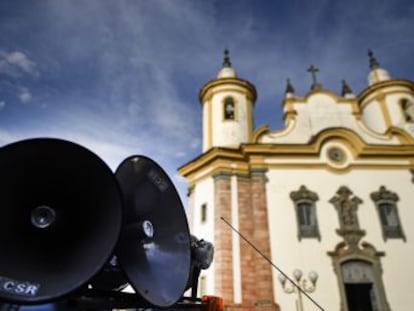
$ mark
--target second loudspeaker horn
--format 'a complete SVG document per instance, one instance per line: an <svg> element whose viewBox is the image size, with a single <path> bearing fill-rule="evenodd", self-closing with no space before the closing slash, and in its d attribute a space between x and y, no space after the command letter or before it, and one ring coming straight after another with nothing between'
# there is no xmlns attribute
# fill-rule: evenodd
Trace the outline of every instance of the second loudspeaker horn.
<svg viewBox="0 0 414 311"><path fill-rule="evenodd" d="M124 205L124 218L120 238L116 252L119 263L135 291L141 295L145 300L158 307L167 307L176 303L182 296L186 288L189 276L191 264L190 233L184 208L174 185L160 165L150 158L140 155L135 155L127 158L117 167L115 174L123 193Z"/></svg>

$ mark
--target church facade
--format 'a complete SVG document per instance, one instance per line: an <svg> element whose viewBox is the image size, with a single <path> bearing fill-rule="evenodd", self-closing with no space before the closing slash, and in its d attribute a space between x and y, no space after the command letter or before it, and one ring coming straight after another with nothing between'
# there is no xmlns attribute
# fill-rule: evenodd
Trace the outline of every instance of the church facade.
<svg viewBox="0 0 414 311"><path fill-rule="evenodd" d="M203 147L200 155L179 168L179 173L187 179L189 188L189 221L192 233L215 244L215 254L212 266L201 273L199 287L200 293L222 296L228 310L318 310L411 311L414 306L414 296L410 290L414 275L410 264L414 256L414 185L413 180L414 158L414 83L408 80L392 78L369 51L368 87L356 96L344 80L341 95L324 88L314 77L311 90L303 96L298 96L288 80L283 105L284 129L273 131L265 125L255 128L253 119L256 94L255 86L247 80L239 78L226 52L223 65L216 78L206 83L199 92L202 111L203 131ZM317 70L312 66L309 70L313 73Z"/></svg>

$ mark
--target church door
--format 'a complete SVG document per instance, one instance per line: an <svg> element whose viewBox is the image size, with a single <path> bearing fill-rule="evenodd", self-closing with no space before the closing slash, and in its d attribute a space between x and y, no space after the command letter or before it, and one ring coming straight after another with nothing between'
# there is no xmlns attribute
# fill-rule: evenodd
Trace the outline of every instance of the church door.
<svg viewBox="0 0 414 311"><path fill-rule="evenodd" d="M371 265L369 263L362 261L348 261L342 265L344 284L348 311L380 311L377 307L377 298L375 282Z"/></svg>
<svg viewBox="0 0 414 311"><path fill-rule="evenodd" d="M371 298L372 287L372 283L362 283L360 284L345 284L346 297L348 306L348 310L357 311L374 311L372 307Z"/></svg>

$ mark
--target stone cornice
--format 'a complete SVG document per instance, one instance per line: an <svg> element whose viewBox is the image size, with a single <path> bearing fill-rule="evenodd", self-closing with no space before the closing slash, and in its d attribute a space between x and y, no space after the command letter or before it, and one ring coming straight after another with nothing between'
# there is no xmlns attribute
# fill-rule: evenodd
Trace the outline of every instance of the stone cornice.
<svg viewBox="0 0 414 311"><path fill-rule="evenodd" d="M336 128L323 131L316 136L307 144L243 144L238 148L214 147L189 162L178 168L178 172L187 179L194 181L207 177L219 172L225 172L232 174L245 175L256 169L266 169L272 167L301 167L309 169L314 168L322 169L323 168L330 169L329 165L321 160L321 149L326 142L333 140L342 144L351 152L354 160L347 168L339 169L339 173L349 168L398 168L405 169L414 168L414 141L405 137L405 145L374 145L365 143L361 138L350 130Z"/></svg>
<svg viewBox="0 0 414 311"><path fill-rule="evenodd" d="M208 99L209 91L218 86L225 86L232 85L244 88L247 92L248 97L252 100L253 104L257 98L257 92L255 86L251 83L249 81L237 78L219 78L221 79L216 79L208 81L199 91L199 99L201 104Z"/></svg>
<svg viewBox="0 0 414 311"><path fill-rule="evenodd" d="M410 89L414 92L414 84L413 82L409 80L396 79L394 80L389 80L376 83L365 89L357 96L358 100L360 104L371 94L377 91L382 90L388 87L397 86L401 86L406 87Z"/></svg>

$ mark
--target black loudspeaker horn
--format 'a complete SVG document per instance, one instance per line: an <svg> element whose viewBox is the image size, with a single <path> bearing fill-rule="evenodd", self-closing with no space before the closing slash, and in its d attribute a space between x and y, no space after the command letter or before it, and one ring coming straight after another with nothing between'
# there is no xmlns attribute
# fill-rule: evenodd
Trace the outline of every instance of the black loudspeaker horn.
<svg viewBox="0 0 414 311"><path fill-rule="evenodd" d="M96 155L87 149L71 142L52 138L34 138L13 143L0 148L0 298L6 301L21 304L38 304L48 302L69 294L82 286L101 269L113 253L120 234L122 223L122 194L114 174L106 164Z"/></svg>
<svg viewBox="0 0 414 311"><path fill-rule="evenodd" d="M184 209L176 189L166 173L156 162L145 156L135 155L126 159L120 164L115 173L122 190L125 207L123 228L118 246L116 251L119 263L134 290L148 302L158 307L167 307L172 305L180 299L185 291L190 272L191 258L189 229Z"/></svg>
<svg viewBox="0 0 414 311"><path fill-rule="evenodd" d="M105 264L101 271L92 278L89 285L94 289L102 291L113 291L117 292L121 291L126 288L129 284L127 279L118 262L117 256L115 254L110 260L110 261Z"/></svg>

